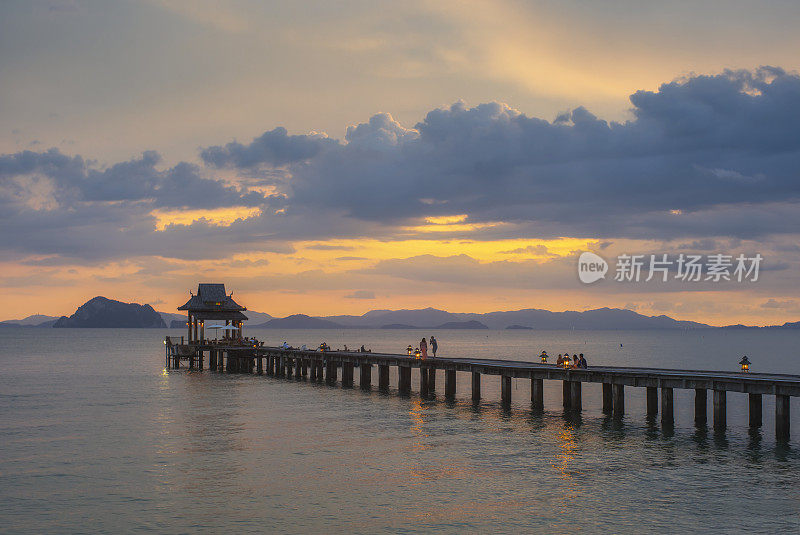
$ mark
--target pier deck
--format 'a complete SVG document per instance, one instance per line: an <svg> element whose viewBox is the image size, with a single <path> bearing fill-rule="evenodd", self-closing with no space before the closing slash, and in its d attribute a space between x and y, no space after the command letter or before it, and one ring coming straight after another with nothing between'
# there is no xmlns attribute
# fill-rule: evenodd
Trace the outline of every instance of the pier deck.
<svg viewBox="0 0 800 535"><path fill-rule="evenodd" d="M203 369L205 352L209 354L209 365L212 370L251 373L256 369L257 373L335 383L340 368L342 386L353 386L354 367L360 367L360 387L371 388L373 364L378 367L378 389L389 389L389 367L396 367L398 371L398 390L403 396L411 393L411 369L418 369L420 374L420 394L427 397L435 393L437 369L444 372L446 398L454 398L456 390L456 372L466 372L472 375L472 399L477 402L481 397L480 379L482 375L501 376L501 402L510 405L512 392L511 378L531 380L531 402L533 410L543 410L543 380L559 380L563 382L563 405L566 410L582 410L581 383L603 383L602 407L604 411L620 417L624 412L625 386L647 388L647 414L653 416L661 412L662 426L673 425L673 389L695 389L695 421L699 426L706 423L707 391L713 392L713 415L715 429L726 428L726 392L749 393L750 426L757 427L762 424L762 394L775 395L776 436L781 441L789 438L790 396L800 396L800 379L798 375L626 367L592 366L586 369L564 368L551 364L525 361L467 358L430 358L422 360L407 355L363 352L286 349L277 347L220 345L199 343L177 344L168 337L165 341L167 366L178 367L181 360L189 360L189 367Z"/></svg>

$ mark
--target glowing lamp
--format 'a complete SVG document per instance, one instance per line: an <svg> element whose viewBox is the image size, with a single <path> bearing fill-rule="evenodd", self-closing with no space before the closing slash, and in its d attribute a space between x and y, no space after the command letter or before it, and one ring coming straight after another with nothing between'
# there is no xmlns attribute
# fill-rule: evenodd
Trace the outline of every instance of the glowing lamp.
<svg viewBox="0 0 800 535"><path fill-rule="evenodd" d="M419 349L418 348L414 350L414 355L415 359L419 359L421 355L421 353Z"/></svg>
<svg viewBox="0 0 800 535"><path fill-rule="evenodd" d="M548 355L543 351L540 357L541 357L541 362L544 363L542 364L547 363Z"/></svg>
<svg viewBox="0 0 800 535"><path fill-rule="evenodd" d="M413 347L410 345L408 345L407 348L407 353L409 356L412 355L413 351Z"/></svg>
<svg viewBox="0 0 800 535"><path fill-rule="evenodd" d="M571 360L567 357L565 357L563 361L563 366L565 369L569 369L571 366Z"/></svg>
<svg viewBox="0 0 800 535"><path fill-rule="evenodd" d="M741 367L741 371L746 373L749 372L750 362L746 356L743 356L739 363Z"/></svg>

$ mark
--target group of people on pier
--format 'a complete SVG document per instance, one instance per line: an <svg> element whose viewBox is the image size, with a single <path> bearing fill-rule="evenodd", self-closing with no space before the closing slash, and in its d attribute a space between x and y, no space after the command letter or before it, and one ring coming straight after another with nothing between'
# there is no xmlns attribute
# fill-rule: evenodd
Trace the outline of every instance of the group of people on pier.
<svg viewBox="0 0 800 535"><path fill-rule="evenodd" d="M587 361L582 353L578 354L574 354L571 359L568 352L563 354L558 354L556 365L560 367L579 368L587 369L588 365ZM542 351L540 357L542 363L547 363L548 356L546 351Z"/></svg>
<svg viewBox="0 0 800 535"><path fill-rule="evenodd" d="M429 346L434 358L435 358L438 350L438 342L432 334L429 344L426 340L426 338L422 338L417 348L415 350L411 344L406 348L408 354L413 356L418 359L427 359L428 355L428 350Z"/></svg>

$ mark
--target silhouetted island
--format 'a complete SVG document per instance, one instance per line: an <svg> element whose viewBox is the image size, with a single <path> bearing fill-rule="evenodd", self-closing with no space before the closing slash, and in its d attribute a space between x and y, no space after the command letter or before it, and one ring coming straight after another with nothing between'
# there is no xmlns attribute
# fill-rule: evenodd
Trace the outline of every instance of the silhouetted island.
<svg viewBox="0 0 800 535"><path fill-rule="evenodd" d="M149 305L142 305L134 303L125 303L99 296L90 300L78 308L75 313L68 317L63 316L53 324L53 328L166 328L166 324L160 314Z"/></svg>

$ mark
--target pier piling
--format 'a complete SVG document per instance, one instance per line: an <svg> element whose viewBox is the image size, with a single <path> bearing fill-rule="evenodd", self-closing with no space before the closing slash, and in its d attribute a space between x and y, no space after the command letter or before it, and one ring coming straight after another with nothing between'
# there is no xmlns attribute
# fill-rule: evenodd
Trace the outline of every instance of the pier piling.
<svg viewBox="0 0 800 535"><path fill-rule="evenodd" d="M362 389L371 389L372 364L363 361L360 365L360 379L359 384Z"/></svg>
<svg viewBox="0 0 800 535"><path fill-rule="evenodd" d="M474 371L472 373L472 401L475 402L479 401L481 398L481 376L480 372Z"/></svg>
<svg viewBox="0 0 800 535"><path fill-rule="evenodd" d="M655 416L658 412L658 388L649 386L646 389L646 414L649 416ZM663 389L662 391L662 404L663 402Z"/></svg>
<svg viewBox="0 0 800 535"><path fill-rule="evenodd" d="M581 391L582 389L581 382L577 381L571 381L570 402L570 409L576 411L582 411L582 395Z"/></svg>
<svg viewBox="0 0 800 535"><path fill-rule="evenodd" d="M707 424L707 390L705 389L699 388L695 390L695 426L702 427Z"/></svg>
<svg viewBox="0 0 800 535"><path fill-rule="evenodd" d="M502 403L505 407L509 407L511 403L511 384L512 380L511 376L507 375L501 375L501 399Z"/></svg>
<svg viewBox="0 0 800 535"><path fill-rule="evenodd" d="M749 393L749 423L750 427L755 428L762 426L762 394Z"/></svg>
<svg viewBox="0 0 800 535"><path fill-rule="evenodd" d="M613 396L613 412L614 416L619 417L623 416L625 411L624 385L620 384L613 384L612 392Z"/></svg>
<svg viewBox="0 0 800 535"><path fill-rule="evenodd" d="M613 402L612 383L602 383L602 412L606 414L612 413L613 409Z"/></svg>
<svg viewBox="0 0 800 535"><path fill-rule="evenodd" d="M544 407L543 392L543 379L533 378L531 380L531 398L532 408L536 411L542 411Z"/></svg>
<svg viewBox="0 0 800 535"><path fill-rule="evenodd" d="M445 398L451 400L455 398L456 390L456 370L452 369L446 369L445 372Z"/></svg>
<svg viewBox="0 0 800 535"><path fill-rule="evenodd" d="M411 366L404 366L400 365L402 366L398 366L398 375L399 373L398 388L399 392L403 395L409 395L411 390Z"/></svg>
<svg viewBox="0 0 800 535"><path fill-rule="evenodd" d="M674 425L673 388L667 387L661 387L661 421L664 426L670 426ZM648 400L648 406L649 404L649 398Z"/></svg>
<svg viewBox="0 0 800 535"><path fill-rule="evenodd" d="M789 439L790 433L790 397L787 395L781 395L779 394L775 396L775 413L776 419L775 423L776 437L779 441L785 441Z"/></svg>
<svg viewBox="0 0 800 535"><path fill-rule="evenodd" d="M714 390L713 395L713 416L714 420L713 424L715 430L723 430L727 427L726 418L727 413L726 406L726 391L720 390Z"/></svg>
<svg viewBox="0 0 800 535"><path fill-rule="evenodd" d="M378 371L379 389L383 391L389 390L389 365L378 365Z"/></svg>

